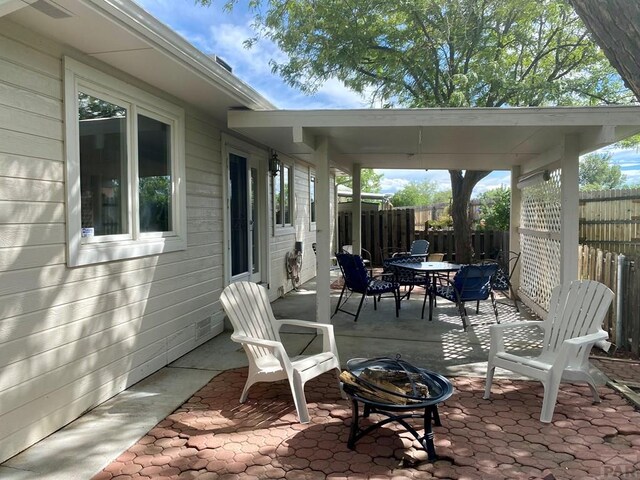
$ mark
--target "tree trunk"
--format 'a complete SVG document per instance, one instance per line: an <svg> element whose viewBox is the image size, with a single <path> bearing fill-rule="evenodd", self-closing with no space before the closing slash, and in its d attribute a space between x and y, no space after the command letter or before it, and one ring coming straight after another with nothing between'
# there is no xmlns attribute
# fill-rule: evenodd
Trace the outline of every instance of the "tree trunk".
<svg viewBox="0 0 640 480"><path fill-rule="evenodd" d="M456 263L465 264L471 263L474 254L471 239L471 222L469 214L469 210L471 195L474 187L480 180L490 174L490 171L467 171L463 174L462 170L449 170L451 180L452 192L452 206L451 211L455 240L455 259Z"/></svg>
<svg viewBox="0 0 640 480"><path fill-rule="evenodd" d="M596 43L600 46L611 63L640 101L640 2L636 0L570 0L575 10L592 34Z"/></svg>

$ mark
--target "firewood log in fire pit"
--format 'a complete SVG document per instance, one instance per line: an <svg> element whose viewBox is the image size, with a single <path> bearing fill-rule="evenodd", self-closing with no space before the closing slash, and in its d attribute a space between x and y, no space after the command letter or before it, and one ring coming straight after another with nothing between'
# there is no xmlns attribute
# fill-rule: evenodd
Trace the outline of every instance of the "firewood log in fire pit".
<svg viewBox="0 0 640 480"><path fill-rule="evenodd" d="M405 405L409 403L418 403L429 397L429 391L428 386L423 383L420 375L408 372L392 370L382 370L365 368L359 376L354 375L348 371L343 371L340 376L342 382L351 386L359 391L358 394L375 401L399 405Z"/></svg>

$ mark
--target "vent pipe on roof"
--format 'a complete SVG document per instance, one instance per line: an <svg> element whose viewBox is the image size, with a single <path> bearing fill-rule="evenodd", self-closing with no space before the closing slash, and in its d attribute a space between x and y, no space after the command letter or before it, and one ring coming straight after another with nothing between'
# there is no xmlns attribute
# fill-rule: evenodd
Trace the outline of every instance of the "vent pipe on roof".
<svg viewBox="0 0 640 480"><path fill-rule="evenodd" d="M215 62L221 66L230 73L232 73L232 67L217 55L213 55Z"/></svg>
<svg viewBox="0 0 640 480"><path fill-rule="evenodd" d="M67 10L53 1L42 0L38 0L33 3L31 3L31 7L52 18L57 19L68 18L73 15Z"/></svg>

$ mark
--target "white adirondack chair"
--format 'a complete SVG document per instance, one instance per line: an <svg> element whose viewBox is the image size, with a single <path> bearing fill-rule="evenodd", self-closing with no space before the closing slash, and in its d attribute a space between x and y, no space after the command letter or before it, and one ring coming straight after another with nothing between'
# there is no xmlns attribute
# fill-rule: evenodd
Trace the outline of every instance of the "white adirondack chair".
<svg viewBox="0 0 640 480"><path fill-rule="evenodd" d="M543 322L536 321L490 325L491 342L484 398L489 399L495 367L500 367L541 381L544 387L544 396L540 421L546 423L551 422L559 388L560 381L583 381L589 384L595 403L600 401L594 380L589 371L589 354L593 345L607 339L609 335L600 328L615 294L603 284L593 281L573 281L568 284L555 287L551 296L549 313ZM524 325L533 325L544 329L544 342L541 354L536 358L519 356L504 352L504 333L511 328L519 328Z"/></svg>
<svg viewBox="0 0 640 480"><path fill-rule="evenodd" d="M310 379L335 368L338 377L341 370L332 325L291 319L277 320L273 314L266 290L257 284L246 282L237 282L226 287L222 293L220 299L224 309L234 328L231 340L242 344L249 361L248 378L240 398L240 403L245 403L249 388L256 382L269 382L288 379L293 396L300 423L309 423L309 415L304 392L304 384ZM302 355L290 358L281 341L279 331L283 325L291 325L315 329L322 332L323 344L323 353L311 355ZM337 385L340 390L338 378Z"/></svg>

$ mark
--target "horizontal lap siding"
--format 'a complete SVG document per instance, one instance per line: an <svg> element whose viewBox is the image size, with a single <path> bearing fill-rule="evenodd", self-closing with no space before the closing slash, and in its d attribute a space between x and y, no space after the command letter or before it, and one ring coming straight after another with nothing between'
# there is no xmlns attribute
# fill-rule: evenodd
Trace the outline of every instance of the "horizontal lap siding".
<svg viewBox="0 0 640 480"><path fill-rule="evenodd" d="M310 173L315 176L315 168L299 161L294 164L294 187L293 192L294 196L293 227L275 227L275 235L271 236L270 250L271 254L271 289L277 291L279 296L293 289L291 280L287 278L286 265L286 252L293 252L296 241L303 241L303 251L302 268L299 280L303 283L315 277L316 273L316 256L312 248L312 243L316 241L316 225L310 223L310 206L309 202L310 196ZM333 186L330 193L330 198L333 198ZM271 215L271 205L268 213ZM331 213L333 216L333 206Z"/></svg>
<svg viewBox="0 0 640 480"><path fill-rule="evenodd" d="M207 117L186 107L186 163L188 250L161 255L69 269L66 264L62 75L62 47L41 39L4 19L0 19L0 426L0 462L8 458L78 417L82 413L150 374L207 339L195 340L196 323L220 312L218 297L223 286L222 227L222 188L220 154L220 134ZM143 88L133 79L124 78Z"/></svg>

